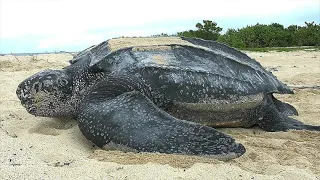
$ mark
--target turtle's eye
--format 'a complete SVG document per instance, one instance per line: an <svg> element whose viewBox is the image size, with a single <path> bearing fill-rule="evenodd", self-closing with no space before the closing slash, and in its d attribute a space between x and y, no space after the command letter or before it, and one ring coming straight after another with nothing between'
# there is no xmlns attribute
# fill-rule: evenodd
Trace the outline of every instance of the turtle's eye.
<svg viewBox="0 0 320 180"><path fill-rule="evenodd" d="M58 79L58 84L63 87L67 85L68 83L69 82L65 79Z"/></svg>

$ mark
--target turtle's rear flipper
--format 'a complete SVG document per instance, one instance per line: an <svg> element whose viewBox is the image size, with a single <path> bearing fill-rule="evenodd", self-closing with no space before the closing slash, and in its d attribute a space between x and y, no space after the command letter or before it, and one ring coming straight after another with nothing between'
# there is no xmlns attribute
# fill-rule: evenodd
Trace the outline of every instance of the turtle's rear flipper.
<svg viewBox="0 0 320 180"><path fill-rule="evenodd" d="M140 151L150 152L173 153L193 155L208 156L224 160L232 159L240 156L246 151L242 144L236 143L234 139L210 127L177 119L168 114L156 106L145 96L138 92L133 91L122 94L110 100L105 100L102 98L94 98L92 96L81 105L78 115L78 121L79 127L85 137L100 147L111 144Z"/></svg>
<svg viewBox="0 0 320 180"><path fill-rule="evenodd" d="M320 126L314 126L305 124L299 121L289 117L279 112L277 108L273 103L270 103L263 108L263 111L265 111L265 114L262 120L260 120L258 124L263 130L268 131L279 131L298 130L307 130L320 131Z"/></svg>
<svg viewBox="0 0 320 180"><path fill-rule="evenodd" d="M282 102L277 99L272 95L270 95L272 98L272 100L278 111L282 113L283 115L288 116L298 115L298 111L291 105L287 103Z"/></svg>

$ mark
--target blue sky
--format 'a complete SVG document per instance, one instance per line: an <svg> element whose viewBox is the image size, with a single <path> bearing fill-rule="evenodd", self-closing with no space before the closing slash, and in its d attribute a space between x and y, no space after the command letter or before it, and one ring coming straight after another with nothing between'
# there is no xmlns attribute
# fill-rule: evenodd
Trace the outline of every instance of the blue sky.
<svg viewBox="0 0 320 180"><path fill-rule="evenodd" d="M276 22L287 26L292 24L303 25L305 21L309 22L314 21L320 24L320 0L222 0L220 1L206 0L111 0L107 1L97 0L0 0L0 53L20 53L41 52L64 51L80 51L91 45L99 43L109 38L123 36L145 36L162 33L174 34L179 31L194 29L196 23L206 19L215 21L221 27L225 30L229 28L238 28L259 23L270 24L268 23Z"/></svg>

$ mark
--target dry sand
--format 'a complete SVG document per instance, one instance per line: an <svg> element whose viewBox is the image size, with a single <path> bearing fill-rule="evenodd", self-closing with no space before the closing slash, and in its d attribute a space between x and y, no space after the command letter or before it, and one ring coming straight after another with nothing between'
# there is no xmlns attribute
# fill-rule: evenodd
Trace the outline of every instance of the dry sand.
<svg viewBox="0 0 320 180"><path fill-rule="evenodd" d="M103 151L95 147L84 138L77 126L76 121L68 119L57 119L30 116L21 105L15 94L15 90L19 82L42 69L49 68L61 68L69 64L67 60L72 59L71 55L66 54L16 57L9 55L0 57L0 152L0 179L298 179L320 179L320 132L296 131L271 133L262 131L258 128L248 129L237 128L231 129L220 129L224 132L229 134L245 145L247 151L242 157L226 162L222 162L214 159L190 156L146 153L128 153L117 151ZM275 71L274 73L280 80L293 85L320 85L320 52L301 52L291 52L247 53L252 57L261 62L263 66ZM277 97L294 105L301 114L295 118L310 124L320 125L320 89L295 89L295 95L282 95Z"/></svg>

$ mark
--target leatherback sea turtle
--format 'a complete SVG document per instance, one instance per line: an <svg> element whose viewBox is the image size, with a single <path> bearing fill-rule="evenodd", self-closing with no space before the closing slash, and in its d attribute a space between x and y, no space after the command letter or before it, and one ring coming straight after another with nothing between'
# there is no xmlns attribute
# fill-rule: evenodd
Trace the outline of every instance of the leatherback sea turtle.
<svg viewBox="0 0 320 180"><path fill-rule="evenodd" d="M286 116L298 114L295 108L276 99L271 93L294 93L290 89L269 72L264 69L260 64L243 53L220 43L195 38L177 37L150 37L148 38L123 38L111 39L89 48L81 52L70 61L70 65L61 70L44 70L28 78L19 85L16 92L22 104L29 113L37 116L60 117L73 117L77 120L79 128L85 137L100 147L113 144L119 147L126 147L137 151L185 154L207 156L225 160L238 157L245 153L244 145L235 142L233 138L212 127L249 127L256 125L267 131L284 131L292 129L320 130L320 126L307 125Z"/></svg>

